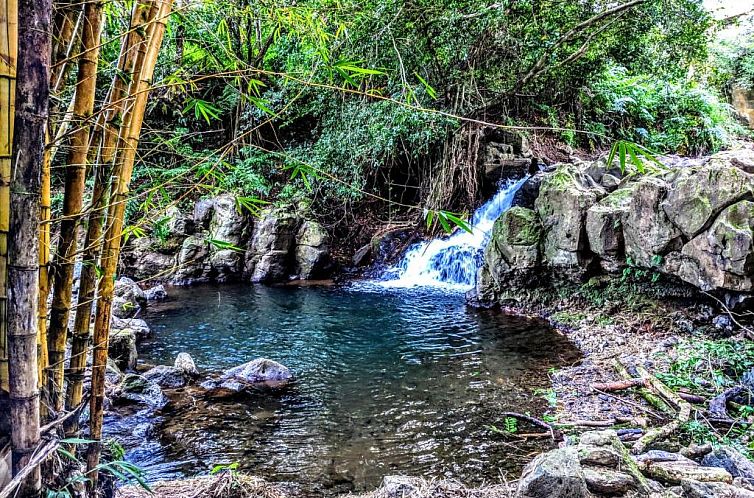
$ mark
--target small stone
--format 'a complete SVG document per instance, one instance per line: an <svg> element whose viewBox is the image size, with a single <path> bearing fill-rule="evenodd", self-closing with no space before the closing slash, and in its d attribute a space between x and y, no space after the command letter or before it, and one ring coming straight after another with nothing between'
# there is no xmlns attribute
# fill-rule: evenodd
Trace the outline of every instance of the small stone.
<svg viewBox="0 0 754 498"><path fill-rule="evenodd" d="M601 431L590 431L583 434L580 439L580 444L584 445L601 446L613 446L616 442L620 444L620 440L618 437L616 432L612 430L605 430Z"/></svg>
<svg viewBox="0 0 754 498"><path fill-rule="evenodd" d="M188 376L175 367L160 365L149 370L143 374L143 377L149 381L156 383L159 386L163 388L174 389L185 387L189 382Z"/></svg>
<svg viewBox="0 0 754 498"><path fill-rule="evenodd" d="M384 476L381 486L381 490L387 498L409 498L419 491L422 484L422 480L418 478L398 475Z"/></svg>

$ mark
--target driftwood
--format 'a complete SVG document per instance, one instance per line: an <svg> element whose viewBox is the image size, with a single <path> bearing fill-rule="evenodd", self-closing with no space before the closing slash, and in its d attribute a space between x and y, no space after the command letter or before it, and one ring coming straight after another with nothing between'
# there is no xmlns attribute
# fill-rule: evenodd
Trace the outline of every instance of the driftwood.
<svg viewBox="0 0 754 498"><path fill-rule="evenodd" d="M631 449L632 454L638 454L643 453L650 444L659 439L665 438L676 431L690 419L691 409L692 408L689 402L682 399L673 391L657 379L641 366L637 366L636 370L661 397L669 404L674 406L678 411L676 417L670 422L664 425L650 430L643 436L639 440L635 442Z"/></svg>
<svg viewBox="0 0 754 498"><path fill-rule="evenodd" d="M644 387L639 389L642 396L650 405L667 414L674 415L675 411L660 397L653 393L651 389ZM625 379L633 379L634 377L630 375L625 366L618 360L615 360L614 366L618 373ZM642 379L646 382L647 379Z"/></svg>
<svg viewBox="0 0 754 498"><path fill-rule="evenodd" d="M613 392L632 388L641 386L646 387L645 379L637 378L630 378L620 381L611 382L605 383L595 383L591 386L593 389L608 392Z"/></svg>
<svg viewBox="0 0 754 498"><path fill-rule="evenodd" d="M635 422L634 418L621 417L617 417L613 419L601 420L577 420L561 422L554 424L558 427L612 427L623 424L627 424Z"/></svg>

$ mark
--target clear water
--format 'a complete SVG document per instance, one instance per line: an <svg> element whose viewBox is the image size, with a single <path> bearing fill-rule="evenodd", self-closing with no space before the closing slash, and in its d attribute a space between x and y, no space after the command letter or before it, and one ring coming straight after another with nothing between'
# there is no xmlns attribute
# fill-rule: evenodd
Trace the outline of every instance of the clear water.
<svg viewBox="0 0 754 498"><path fill-rule="evenodd" d="M241 469L274 481L292 483L308 496L376 488L383 476L398 473L458 479L468 484L499 481L501 474L513 478L528 453L541 449L542 440L512 440L491 431L490 426L504 424L497 414L504 410L541 412L545 404L533 390L548 387L547 369L575 361L576 348L541 322L466 308L461 294L428 289L389 289L363 285L359 287L288 287L232 286L172 289L171 300L154 307L147 317L156 337L139 348L142 361L169 365L180 351L190 353L203 373L213 372L263 356L287 364L298 380L281 392L260 392L234 398L210 399L197 387L170 395L172 402L156 416L143 413L110 414L108 433L121 439L128 450L128 458L145 468L151 480L206 473L216 464L238 462Z"/></svg>
<svg viewBox="0 0 754 498"><path fill-rule="evenodd" d="M386 273L386 279L379 284L388 287L433 287L459 291L468 290L474 286L477 271L481 264L484 249L489 240L490 233L496 219L511 206L514 196L529 177L525 177L516 181L512 181L502 186L500 190L474 213L471 222L472 232L458 230L449 236L413 244L406 252L398 264Z"/></svg>

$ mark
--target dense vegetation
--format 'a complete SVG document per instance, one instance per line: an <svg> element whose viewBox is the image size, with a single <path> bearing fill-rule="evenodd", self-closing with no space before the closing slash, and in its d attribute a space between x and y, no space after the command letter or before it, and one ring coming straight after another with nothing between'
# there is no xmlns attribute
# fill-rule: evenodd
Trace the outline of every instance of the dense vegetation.
<svg viewBox="0 0 754 498"><path fill-rule="evenodd" d="M598 17L613 6L611 2L523 1L507 2L343 2L315 1L289 6L277 2L247 3L220 1L184 4L173 16L157 72L158 97L151 101L142 166L136 176L144 192L156 185L189 190L200 180L204 188L231 189L240 195L281 202L314 199L323 215L351 206L371 194L414 205L430 200L436 207L468 209L475 198L453 203L453 194L432 198L431 178L436 178L454 151L468 143L475 130L472 120L514 126L551 128L526 131L541 140L552 138L589 152L604 150L616 139L633 140L658 152L698 155L721 149L739 131L722 94L732 80L746 78L746 56L728 60L725 69L709 63L719 57L710 54L707 39L717 26L697 0L631 2L631 7ZM113 46L106 55L112 61L118 54ZM153 207L156 197L151 195L144 206ZM113 19L124 18L113 10Z"/></svg>

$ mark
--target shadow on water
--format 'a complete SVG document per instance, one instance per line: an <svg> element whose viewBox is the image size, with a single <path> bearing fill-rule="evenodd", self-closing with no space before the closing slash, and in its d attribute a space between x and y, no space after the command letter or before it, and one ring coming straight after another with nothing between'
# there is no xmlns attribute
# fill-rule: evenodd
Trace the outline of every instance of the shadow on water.
<svg viewBox="0 0 754 498"><path fill-rule="evenodd" d="M525 455L541 448L542 441L519 442L493 433L489 426L504 423L497 414L502 411L539 412L545 404L533 391L548 387L547 369L576 361L578 353L574 346L542 322L466 308L461 295L422 290L388 290L380 288L223 286L174 289L170 301L153 307L147 319L155 332L155 338L139 347L142 361L169 365L179 352L189 352L204 372L216 371L264 356L288 365L298 380L281 392L255 392L245 396L210 401L198 387L171 394L171 404L147 421L145 413L111 417L111 434L124 439L129 458L146 469L151 480L204 473L217 464L238 462L241 469L268 479L293 483L309 493L321 494L374 488L384 475L399 473L458 479L468 484L498 481L501 475L518 473Z"/></svg>

